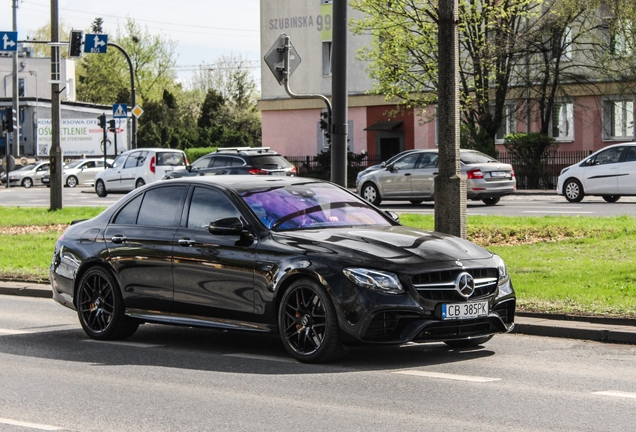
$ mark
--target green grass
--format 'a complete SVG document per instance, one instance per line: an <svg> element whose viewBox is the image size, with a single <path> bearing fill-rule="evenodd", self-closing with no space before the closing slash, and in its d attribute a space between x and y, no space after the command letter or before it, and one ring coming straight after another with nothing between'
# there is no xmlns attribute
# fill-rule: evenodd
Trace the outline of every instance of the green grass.
<svg viewBox="0 0 636 432"><path fill-rule="evenodd" d="M518 217L470 216L467 220L468 237L505 259L516 291L520 308L525 310L560 313L631 317L636 317L636 219L629 217L596 218L592 217ZM61 233L54 231L39 234L0 234L0 277L48 280L48 269L55 242ZM68 208L55 212L32 208L0 208L0 227L15 226L68 224L72 220L92 217L104 210L100 208ZM434 229L434 216L405 214L400 217L403 224L425 229Z"/></svg>
<svg viewBox="0 0 636 432"><path fill-rule="evenodd" d="M74 220L91 218L101 213L107 207L69 207L55 211L51 211L45 208L9 207L0 207L0 226L19 226L38 225L42 226L62 224L69 224Z"/></svg>

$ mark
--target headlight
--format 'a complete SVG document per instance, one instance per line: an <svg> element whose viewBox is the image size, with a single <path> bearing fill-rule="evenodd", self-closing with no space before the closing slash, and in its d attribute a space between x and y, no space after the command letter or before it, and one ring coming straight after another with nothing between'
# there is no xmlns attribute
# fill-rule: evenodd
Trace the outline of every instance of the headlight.
<svg viewBox="0 0 636 432"><path fill-rule="evenodd" d="M562 169L560 173L560 175L562 175L569 170L569 167Z"/></svg>
<svg viewBox="0 0 636 432"><path fill-rule="evenodd" d="M493 257L497 265L499 275L498 284L499 291L497 297L498 298L508 295L512 294L512 287L510 283L510 277L507 271L506 266L502 258L495 254Z"/></svg>
<svg viewBox="0 0 636 432"><path fill-rule="evenodd" d="M396 274L389 272L380 271L361 268L345 268L343 271L344 275L351 281L357 285L365 288L384 293L393 294L400 294L404 292L402 287Z"/></svg>

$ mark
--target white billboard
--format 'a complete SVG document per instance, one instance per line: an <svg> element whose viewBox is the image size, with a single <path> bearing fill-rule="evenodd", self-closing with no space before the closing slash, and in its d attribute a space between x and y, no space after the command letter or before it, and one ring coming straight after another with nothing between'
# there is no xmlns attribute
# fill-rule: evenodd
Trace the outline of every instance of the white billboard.
<svg viewBox="0 0 636 432"><path fill-rule="evenodd" d="M102 146L103 136L103 131L100 127L97 119L63 119L61 123L60 132L60 143L62 150L64 156L101 156L105 153ZM52 123L50 119L39 119L37 130L37 156L48 156L52 141ZM117 130L117 152L118 154L126 150L128 141L127 134L127 124L126 119L115 119L115 123ZM106 145L107 151L107 155L114 156L114 133L109 131L107 134L107 140Z"/></svg>

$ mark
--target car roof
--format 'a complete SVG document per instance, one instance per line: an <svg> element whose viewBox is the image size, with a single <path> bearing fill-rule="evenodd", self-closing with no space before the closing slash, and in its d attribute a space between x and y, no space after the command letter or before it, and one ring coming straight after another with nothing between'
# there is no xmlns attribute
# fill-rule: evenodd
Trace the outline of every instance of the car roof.
<svg viewBox="0 0 636 432"><path fill-rule="evenodd" d="M208 154L209 155L227 154L232 155L244 155L248 156L265 155L280 155L276 151L272 151L270 147L227 147L223 148L217 148L217 150Z"/></svg>
<svg viewBox="0 0 636 432"><path fill-rule="evenodd" d="M128 150L120 154L119 156L123 155L128 154L135 151L144 151L165 152L170 152L183 153L183 151L178 149L164 148L138 148L134 149Z"/></svg>
<svg viewBox="0 0 636 432"><path fill-rule="evenodd" d="M217 176L202 176L186 177L168 180L164 182L179 183L209 184L222 186L230 189L239 190L261 187L267 187L288 186L297 184L320 183L331 184L317 179L298 177L276 176L233 175L221 175Z"/></svg>

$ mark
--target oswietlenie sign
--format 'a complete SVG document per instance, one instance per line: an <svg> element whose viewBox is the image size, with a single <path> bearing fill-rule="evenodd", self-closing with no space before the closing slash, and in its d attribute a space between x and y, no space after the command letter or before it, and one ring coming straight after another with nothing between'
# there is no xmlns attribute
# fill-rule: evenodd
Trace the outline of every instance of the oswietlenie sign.
<svg viewBox="0 0 636 432"><path fill-rule="evenodd" d="M61 124L60 133L60 143L64 156L78 156L82 155L91 156L99 156L104 154L101 145L103 138L103 130L99 127L97 119L63 119ZM48 156L52 140L52 131L51 120L47 119L38 119L37 136L37 156ZM127 138L126 119L116 120L117 128L118 154L127 149ZM107 147L107 153L113 156L114 148L112 142L114 141L112 132L108 132L108 139L110 143Z"/></svg>

